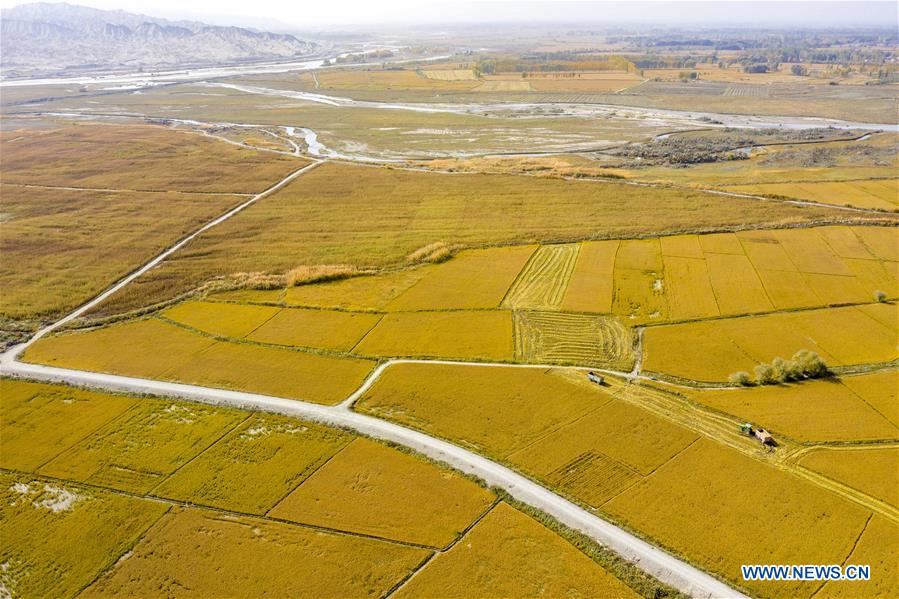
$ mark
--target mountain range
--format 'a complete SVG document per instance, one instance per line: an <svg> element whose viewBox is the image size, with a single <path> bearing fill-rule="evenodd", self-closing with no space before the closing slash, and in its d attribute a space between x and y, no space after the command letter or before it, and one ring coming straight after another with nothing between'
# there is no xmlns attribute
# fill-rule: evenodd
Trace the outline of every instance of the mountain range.
<svg viewBox="0 0 899 599"><path fill-rule="evenodd" d="M298 39L292 35L264 32L247 28L210 25L193 21L171 21L117 10L109 11L62 3L32 3L0 11L0 66L5 77L44 74L66 74L126 69L149 70L186 66L216 65L264 60L299 58L313 53L317 47L315 43Z"/></svg>

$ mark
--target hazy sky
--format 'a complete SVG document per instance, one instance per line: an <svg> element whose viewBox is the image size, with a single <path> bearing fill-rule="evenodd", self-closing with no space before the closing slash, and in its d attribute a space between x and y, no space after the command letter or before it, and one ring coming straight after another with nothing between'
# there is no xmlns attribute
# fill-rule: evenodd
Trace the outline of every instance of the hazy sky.
<svg viewBox="0 0 899 599"><path fill-rule="evenodd" d="M556 22L610 24L621 23L740 25L821 26L869 25L897 26L897 5L896 1L874 2L822 2L818 1L796 2L721 0L714 2L609 2L554 0L531 2L496 0L431 1L427 0L251 0L126 0L69 0L73 3L107 9L119 9L167 18L188 18L217 23L259 25L280 23L296 28L338 25L406 24L411 23ZM20 0L0 0L3 8L25 3Z"/></svg>

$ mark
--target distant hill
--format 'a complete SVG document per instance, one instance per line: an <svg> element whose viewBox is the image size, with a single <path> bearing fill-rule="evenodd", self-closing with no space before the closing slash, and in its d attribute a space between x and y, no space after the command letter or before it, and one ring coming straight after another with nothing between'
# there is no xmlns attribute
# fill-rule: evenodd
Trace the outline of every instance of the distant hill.
<svg viewBox="0 0 899 599"><path fill-rule="evenodd" d="M6 76L131 69L154 69L300 57L316 50L316 44L288 35L262 32L247 28L214 26L192 21L171 21L120 11L108 11L61 3L33 3L0 11L0 63Z"/></svg>

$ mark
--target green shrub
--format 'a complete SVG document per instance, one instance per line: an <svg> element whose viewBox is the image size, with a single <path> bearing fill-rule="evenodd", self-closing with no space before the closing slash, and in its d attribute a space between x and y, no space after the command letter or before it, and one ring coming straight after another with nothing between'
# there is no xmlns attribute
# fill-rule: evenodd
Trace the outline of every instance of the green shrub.
<svg viewBox="0 0 899 599"><path fill-rule="evenodd" d="M752 383L749 373L743 371L739 371L729 375L728 379L730 383L735 385L750 386Z"/></svg>
<svg viewBox="0 0 899 599"><path fill-rule="evenodd" d="M886 301L887 297L887 295L884 291L880 290L876 290L874 293L874 298L877 302L882 303Z"/></svg>
<svg viewBox="0 0 899 599"><path fill-rule="evenodd" d="M762 363L755 366L754 371L757 384L764 385L774 384L778 382L775 369L771 365Z"/></svg>

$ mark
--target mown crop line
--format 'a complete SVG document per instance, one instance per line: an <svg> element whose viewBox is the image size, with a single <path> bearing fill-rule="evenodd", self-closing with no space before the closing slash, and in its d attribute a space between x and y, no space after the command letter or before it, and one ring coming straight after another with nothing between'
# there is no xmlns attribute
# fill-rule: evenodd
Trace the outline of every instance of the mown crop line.
<svg viewBox="0 0 899 599"><path fill-rule="evenodd" d="M439 551L438 547L359 532L300 522L287 519L219 507L207 504L161 496L148 493L143 494L124 490L113 487L19 470L0 467L0 473L30 478L78 487L86 488L141 500L157 502L186 509L198 509L233 517L249 518L287 525L310 530L345 536L363 538L414 548L432 551Z"/></svg>

